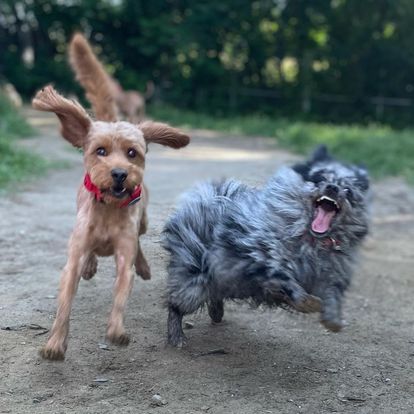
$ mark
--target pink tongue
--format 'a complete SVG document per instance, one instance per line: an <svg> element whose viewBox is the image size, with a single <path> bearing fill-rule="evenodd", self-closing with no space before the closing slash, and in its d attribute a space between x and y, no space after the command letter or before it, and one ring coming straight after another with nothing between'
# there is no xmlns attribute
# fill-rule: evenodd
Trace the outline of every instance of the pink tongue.
<svg viewBox="0 0 414 414"><path fill-rule="evenodd" d="M330 226L331 221L334 216L337 213L334 211L329 211L331 212L326 211L321 207L317 207L317 211L316 216L312 223L312 230L317 233L324 233L328 231Z"/></svg>

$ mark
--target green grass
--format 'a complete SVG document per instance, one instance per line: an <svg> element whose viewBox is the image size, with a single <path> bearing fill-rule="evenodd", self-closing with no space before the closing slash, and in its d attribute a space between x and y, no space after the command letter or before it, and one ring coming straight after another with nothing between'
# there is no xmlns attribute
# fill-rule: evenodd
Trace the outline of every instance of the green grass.
<svg viewBox="0 0 414 414"><path fill-rule="evenodd" d="M175 108L162 106L152 106L149 111L151 116L158 120L169 122L174 125L189 128L205 128L233 134L263 136L274 137L280 146L301 154L308 154L317 144L325 143L336 157L351 162L365 165L374 177L379 178L390 176L402 176L414 184L414 129L395 130L386 126L372 125L367 127L354 125L339 125L294 121L266 116L252 115L222 118L205 114L179 110Z"/></svg>
<svg viewBox="0 0 414 414"><path fill-rule="evenodd" d="M7 100L6 98L0 95L0 189L4 189L14 183L44 172L48 168L48 163L40 157L26 150L19 148L16 142L19 138L29 136L34 133L33 129Z"/></svg>

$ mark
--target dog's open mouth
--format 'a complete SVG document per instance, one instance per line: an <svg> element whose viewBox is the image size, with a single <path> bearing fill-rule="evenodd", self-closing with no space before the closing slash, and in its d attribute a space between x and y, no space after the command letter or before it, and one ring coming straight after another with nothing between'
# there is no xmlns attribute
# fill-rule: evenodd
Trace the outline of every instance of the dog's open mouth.
<svg viewBox="0 0 414 414"><path fill-rule="evenodd" d="M125 197L129 194L126 188L122 187L112 187L110 191L110 194L116 198L117 198L121 199Z"/></svg>
<svg viewBox="0 0 414 414"><path fill-rule="evenodd" d="M332 221L336 214L340 211L340 207L336 200L325 195L324 195L315 200L315 215L311 226L312 232L318 235L322 235L328 232L331 226Z"/></svg>

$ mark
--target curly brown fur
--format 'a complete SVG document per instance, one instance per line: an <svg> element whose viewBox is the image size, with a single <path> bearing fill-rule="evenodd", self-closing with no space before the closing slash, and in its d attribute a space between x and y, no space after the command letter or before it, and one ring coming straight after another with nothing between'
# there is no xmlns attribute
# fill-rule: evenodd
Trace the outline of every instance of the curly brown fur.
<svg viewBox="0 0 414 414"><path fill-rule="evenodd" d="M78 33L73 36L69 49L69 54L70 62L76 74L77 79L87 92L87 98L92 104L96 119L104 121L113 121L117 120L117 108L113 93L111 79L100 62L94 54L90 45L83 35Z"/></svg>
<svg viewBox="0 0 414 414"><path fill-rule="evenodd" d="M71 41L69 50L70 62L77 76L78 81L87 91L87 98L92 104L97 119L107 121L112 121L117 119L117 113L123 116L126 120L133 123L137 123L143 120L145 116L145 103L152 95L154 90L154 86L152 82L148 82L145 94L132 90L124 90L117 80L110 76L105 70L103 66L94 53L89 43L82 34L76 33Z"/></svg>
<svg viewBox="0 0 414 414"><path fill-rule="evenodd" d="M145 111L146 101L154 94L154 86L152 82L148 82L146 90L144 94L134 90L124 90L118 81L112 78L111 79L112 91L118 110L123 117L129 121L135 123L142 121L145 117Z"/></svg>
<svg viewBox="0 0 414 414"><path fill-rule="evenodd" d="M137 273L144 279L150 279L150 269L140 246L139 235L145 233L147 226L146 208L148 201L148 192L143 183L146 150L148 143L153 142L175 148L179 148L188 144L190 137L165 124L148 122L142 127L125 122L113 122L93 121L79 103L63 98L50 85L37 93L33 101L33 108L55 113L60 120L62 136L74 146L83 149L85 170L102 196L100 201L81 184L78 193L76 223L69 242L68 260L61 277L57 313L48 342L41 351L42 358L54 360L63 360L66 352L71 308L80 278L91 279L97 270L97 256L115 255L117 273L114 291L114 303L109 319L107 331L107 338L115 344L128 345L129 337L125 331L123 317L126 302L132 287L134 265ZM133 205L120 208L139 184L142 189L141 200ZM95 102L95 107L100 107L101 103Z"/></svg>

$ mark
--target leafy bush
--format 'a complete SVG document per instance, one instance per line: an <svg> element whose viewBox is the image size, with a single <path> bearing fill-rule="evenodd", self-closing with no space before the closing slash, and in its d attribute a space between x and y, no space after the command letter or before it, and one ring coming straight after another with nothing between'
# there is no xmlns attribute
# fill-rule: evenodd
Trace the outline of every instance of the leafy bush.
<svg viewBox="0 0 414 414"><path fill-rule="evenodd" d="M28 136L33 133L33 129L12 106L4 96L0 95L0 188L4 188L10 183L20 181L27 177L41 173L45 171L47 167L47 163L40 157L20 148L16 144L16 140L20 137Z"/></svg>

